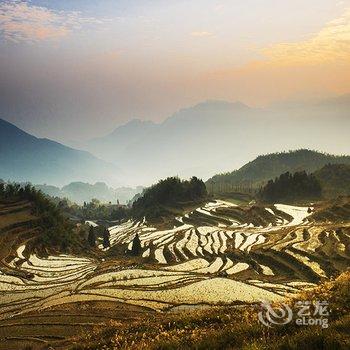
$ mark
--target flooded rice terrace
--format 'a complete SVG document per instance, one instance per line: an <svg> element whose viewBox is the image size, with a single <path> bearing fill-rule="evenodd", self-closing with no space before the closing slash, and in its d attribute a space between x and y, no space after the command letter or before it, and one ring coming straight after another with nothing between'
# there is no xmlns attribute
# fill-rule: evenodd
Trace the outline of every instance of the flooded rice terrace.
<svg viewBox="0 0 350 350"><path fill-rule="evenodd" d="M160 230L150 225L144 220L140 222L130 221L109 228L111 249L115 246L125 247L125 251L131 250L134 237L137 233L141 242L143 263L132 268L119 265L118 258L112 259L60 255L43 258L28 250L25 242L15 248L13 259L4 263L8 266L0 275L1 318L5 319L32 311L44 310L54 306L85 301L114 301L158 311L189 309L213 305L230 305L259 302L263 300L277 301L296 293L343 269L342 260L334 257L349 257L345 247L349 237L344 233L338 232L330 225L316 223L309 219L313 209L309 207L300 207L278 204L263 208L253 207L247 211L229 202L216 199L182 217L176 217L176 224L172 229Z"/></svg>

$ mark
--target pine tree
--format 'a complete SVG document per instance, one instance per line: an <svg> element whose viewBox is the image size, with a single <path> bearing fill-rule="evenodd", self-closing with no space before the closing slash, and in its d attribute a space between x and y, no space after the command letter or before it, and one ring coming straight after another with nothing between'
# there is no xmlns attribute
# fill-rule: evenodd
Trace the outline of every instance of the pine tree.
<svg viewBox="0 0 350 350"><path fill-rule="evenodd" d="M90 225L88 237L88 242L91 247L95 247L96 243L96 236L94 230L95 229L91 226Z"/></svg>
<svg viewBox="0 0 350 350"><path fill-rule="evenodd" d="M110 247L110 239L109 241L110 234L107 228L105 228L103 232L103 247L106 248Z"/></svg>
<svg viewBox="0 0 350 350"><path fill-rule="evenodd" d="M132 251L132 255L136 256L140 255L142 249L141 246L141 242L139 238L138 234L136 234L133 241L132 248L131 253Z"/></svg>

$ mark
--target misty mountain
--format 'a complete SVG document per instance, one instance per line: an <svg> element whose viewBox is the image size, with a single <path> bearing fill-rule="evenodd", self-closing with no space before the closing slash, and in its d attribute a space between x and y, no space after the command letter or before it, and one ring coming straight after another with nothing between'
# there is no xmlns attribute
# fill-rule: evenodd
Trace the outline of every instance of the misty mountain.
<svg viewBox="0 0 350 350"><path fill-rule="evenodd" d="M207 101L179 111L163 122L159 124L134 120L118 128L109 135L90 141L87 147L89 151L103 159L114 162L128 173L128 180L132 183L151 183L160 178L175 175L183 177L198 176L202 178L208 178L216 173L229 171L245 164L248 159L253 159L263 153L270 153L302 148L314 149L335 153L348 153L348 131L350 127L349 109L350 103L350 94L337 98L319 101L287 103L272 106L264 109L252 108L238 102L232 103L221 101Z"/></svg>
<svg viewBox="0 0 350 350"><path fill-rule="evenodd" d="M272 105L271 108L274 112L281 113L288 112L296 116L300 116L307 115L316 116L320 119L329 117L329 115L331 112L336 119L343 118L349 118L350 104L350 94L346 94L344 95L338 96L330 98L314 100L298 101L289 101L279 102Z"/></svg>
<svg viewBox="0 0 350 350"><path fill-rule="evenodd" d="M228 173L215 175L206 182L209 189L215 192L228 192L236 189L234 187L248 188L250 187L257 188L261 186L271 179L274 179L284 173L288 172L293 173L304 170L309 173L312 173L328 164L350 164L350 156L339 156L331 155L309 150L303 149L300 150L282 153L276 153L259 156L239 169Z"/></svg>
<svg viewBox="0 0 350 350"><path fill-rule="evenodd" d="M231 103L216 101L208 101L191 108L181 110L160 124L147 124L145 129L140 130L141 122L133 121L117 129L105 138L93 139L88 146L88 150L104 159L113 161L128 172L129 178L137 183L152 183L158 179L172 175L178 175L184 177L199 174L203 177L209 176L217 169L222 169L223 165L230 166L233 160L244 162L245 157L243 153L241 157L231 147L240 147L240 140L247 138L247 127L252 124L263 124L258 120L256 111L240 103ZM236 138L232 138L232 129L234 125Z"/></svg>
<svg viewBox="0 0 350 350"><path fill-rule="evenodd" d="M150 121L142 121L137 119L133 119L128 123L117 128L111 133L104 137L93 139L89 142L88 147L98 156L109 161L118 161L118 159L124 157L130 144L137 142L141 139L146 138L148 134L156 128L156 124Z"/></svg>
<svg viewBox="0 0 350 350"><path fill-rule="evenodd" d="M66 198L78 204L82 204L85 202L89 202L93 199L97 199L104 204L109 202L114 203L126 204L136 195L143 191L143 187L132 188L124 187L116 188L116 189L109 187L103 182L98 182L94 184L79 182L73 182L61 188L50 185L35 185L35 188L52 197Z"/></svg>
<svg viewBox="0 0 350 350"><path fill-rule="evenodd" d="M26 181L34 183L49 183L55 185L62 185L69 182L78 180L95 182L103 179L112 182L117 183L120 172L117 167L99 159L87 152L74 149L53 141L46 139L37 138L27 133L10 123L0 119L0 178L6 180L22 182Z"/></svg>

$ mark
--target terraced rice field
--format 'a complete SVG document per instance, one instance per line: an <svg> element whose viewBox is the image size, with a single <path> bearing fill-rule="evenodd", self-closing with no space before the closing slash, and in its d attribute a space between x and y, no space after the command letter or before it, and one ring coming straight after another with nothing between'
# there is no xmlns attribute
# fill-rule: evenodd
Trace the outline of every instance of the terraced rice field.
<svg viewBox="0 0 350 350"><path fill-rule="evenodd" d="M337 226L330 223L317 223L311 220L312 209L307 207L296 207L279 204L266 208L256 207L242 208L225 201L216 200L181 217L176 218L174 227L165 231L150 226L145 220L141 222L129 221L110 229L111 250L116 246L126 253L121 257L108 255L108 251L101 251L100 258L63 255L38 256L30 246L31 231L23 227L10 243L8 233L13 231L11 226L4 226L1 238L6 245L1 256L0 289L0 338L11 339L7 334L12 324L25 324L26 315L42 315L43 320L52 318L52 334L62 334L60 327L68 321L57 322L57 308L70 309L76 305L103 303L117 305L141 314L145 312L174 310L183 306L198 307L202 305L229 305L258 302L262 300L279 300L347 268L350 260L350 222L344 222ZM125 259L136 233L140 238L143 251L138 266L124 267L120 260ZM87 321L84 313L77 324L94 324L97 319ZM31 326L26 325L23 337L26 338ZM39 328L31 333L42 339Z"/></svg>

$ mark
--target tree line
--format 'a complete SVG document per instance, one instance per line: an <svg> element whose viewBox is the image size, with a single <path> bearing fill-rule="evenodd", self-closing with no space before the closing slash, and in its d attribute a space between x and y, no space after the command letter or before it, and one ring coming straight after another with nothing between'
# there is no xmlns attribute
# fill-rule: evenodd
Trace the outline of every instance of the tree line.
<svg viewBox="0 0 350 350"><path fill-rule="evenodd" d="M279 201L292 201L308 199L317 199L321 198L322 190L320 183L313 174L308 174L304 171L299 172L292 173L288 172L282 174L274 180L269 180L267 184L259 191L258 198L266 202L275 203Z"/></svg>
<svg viewBox="0 0 350 350"><path fill-rule="evenodd" d="M84 202L82 206L71 202L67 199L55 199L59 208L61 208L65 212L80 218L83 220L99 220L116 221L126 219L129 215L129 208L126 206L115 204L106 203L102 203L97 199L93 199L89 202Z"/></svg>

